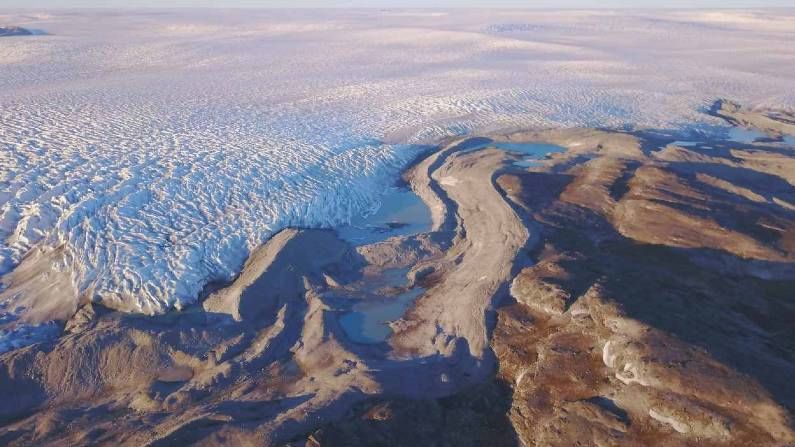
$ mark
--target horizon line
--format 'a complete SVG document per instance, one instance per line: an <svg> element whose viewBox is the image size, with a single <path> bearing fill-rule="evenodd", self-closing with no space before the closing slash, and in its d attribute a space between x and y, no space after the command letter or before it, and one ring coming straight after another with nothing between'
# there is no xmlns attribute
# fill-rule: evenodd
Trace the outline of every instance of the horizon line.
<svg viewBox="0 0 795 447"><path fill-rule="evenodd" d="M613 6L575 7L509 6L448 6L414 7L338 6L206 6L128 6L64 6L14 7L0 8L0 14L8 11L43 10L173 10L198 9L219 10L319 10L485 10L540 10L557 11L564 10L581 11L604 10L715 10L795 10L795 6L746 6L726 7L682 6L673 7Z"/></svg>

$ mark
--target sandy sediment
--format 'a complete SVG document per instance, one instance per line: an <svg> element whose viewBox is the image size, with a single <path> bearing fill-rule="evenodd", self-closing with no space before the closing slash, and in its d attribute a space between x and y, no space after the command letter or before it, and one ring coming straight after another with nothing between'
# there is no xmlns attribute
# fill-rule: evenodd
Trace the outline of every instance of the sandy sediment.
<svg viewBox="0 0 795 447"><path fill-rule="evenodd" d="M439 195L428 202L454 202L456 212L451 246L440 259L425 260L424 264L433 264L439 279L417 302L413 309L400 325L391 343L399 350L422 355L449 352L451 343L466 341L471 356L482 358L488 346L486 315L499 288L505 285L510 278L515 258L528 239L528 230L493 183L494 174L506 163L507 155L501 150L482 150L471 152L455 151L457 146L452 148L439 168L431 173L431 180L439 189Z"/></svg>

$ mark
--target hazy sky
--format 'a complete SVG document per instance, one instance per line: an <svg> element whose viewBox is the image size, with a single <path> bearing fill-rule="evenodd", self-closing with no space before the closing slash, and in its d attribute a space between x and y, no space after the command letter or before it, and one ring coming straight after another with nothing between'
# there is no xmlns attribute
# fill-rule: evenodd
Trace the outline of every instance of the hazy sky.
<svg viewBox="0 0 795 447"><path fill-rule="evenodd" d="M795 7L793 0L0 0L0 12L4 8L94 7L189 7L193 6L204 7L528 7L551 8L651 8L667 7L672 8L751 8L774 7Z"/></svg>

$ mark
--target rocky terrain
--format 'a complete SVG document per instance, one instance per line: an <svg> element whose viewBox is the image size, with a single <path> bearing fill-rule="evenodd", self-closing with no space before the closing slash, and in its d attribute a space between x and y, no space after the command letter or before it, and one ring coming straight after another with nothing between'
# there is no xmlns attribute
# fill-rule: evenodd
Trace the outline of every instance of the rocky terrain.
<svg viewBox="0 0 795 447"><path fill-rule="evenodd" d="M754 127L767 136L750 143L714 139L683 143L664 131L623 132L588 129L525 131L447 141L415 163L403 177L430 209L434 227L426 233L354 247L330 230L286 229L254 252L235 281L207 286L200 304L149 318L83 302L67 317L62 337L0 354L0 444L5 445L497 445L649 445L784 446L793 444L795 303L795 151L787 141L793 117L784 112L754 111L723 101L711 110L735 125ZM380 344L353 343L340 325L339 317L355 300L392 297L417 288L422 292L404 317L392 323L393 335ZM521 156L492 147L503 143L546 142L568 149L528 168L515 163Z"/></svg>

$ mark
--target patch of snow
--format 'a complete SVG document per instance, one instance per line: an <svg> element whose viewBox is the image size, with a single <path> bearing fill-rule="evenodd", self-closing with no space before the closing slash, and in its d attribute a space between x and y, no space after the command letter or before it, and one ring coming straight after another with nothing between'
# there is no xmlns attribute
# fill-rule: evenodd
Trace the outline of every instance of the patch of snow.
<svg viewBox="0 0 795 447"><path fill-rule="evenodd" d="M447 186L454 186L458 184L459 182L460 181L456 178L451 176L446 176L439 179L439 184Z"/></svg>
<svg viewBox="0 0 795 447"><path fill-rule="evenodd" d="M615 377L627 386L633 383L637 383L643 386L649 386L648 380L646 380L639 374L637 366L627 362L624 366L623 370L615 373Z"/></svg>
<svg viewBox="0 0 795 447"><path fill-rule="evenodd" d="M649 416L658 421L664 424L670 425L674 430L682 434L686 434L690 431L690 427L686 424L675 419L675 418L661 414L653 409L649 409Z"/></svg>
<svg viewBox="0 0 795 447"><path fill-rule="evenodd" d="M607 341L603 347L602 357L604 365L610 368L614 368L615 360L618 354L612 354L610 351L610 347L611 341Z"/></svg>

